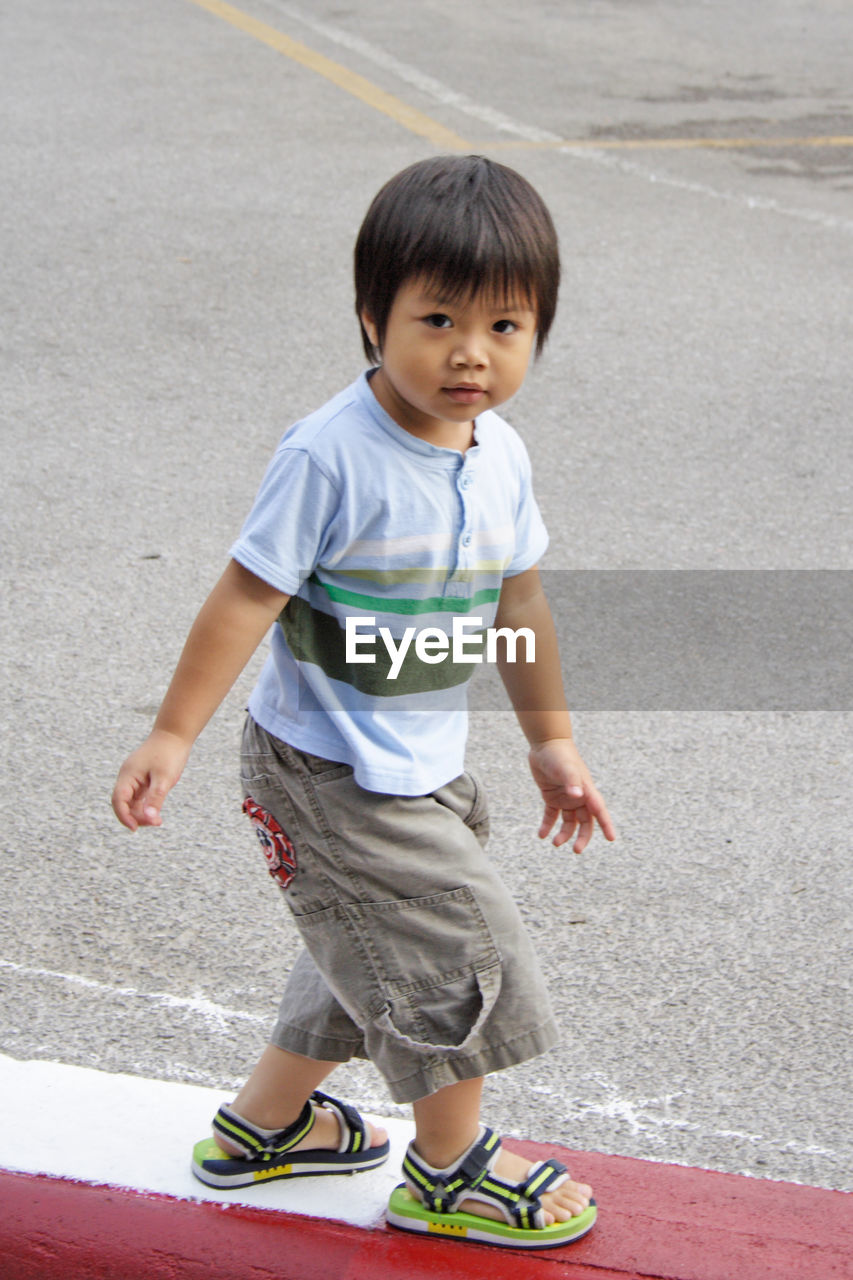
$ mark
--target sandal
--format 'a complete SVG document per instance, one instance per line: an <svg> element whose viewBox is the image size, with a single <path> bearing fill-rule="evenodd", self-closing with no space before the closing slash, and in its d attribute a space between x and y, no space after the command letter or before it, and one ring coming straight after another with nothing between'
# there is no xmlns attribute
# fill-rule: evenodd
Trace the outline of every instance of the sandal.
<svg viewBox="0 0 853 1280"><path fill-rule="evenodd" d="M518 1248L549 1248L569 1244L585 1235L596 1222L597 1209L594 1201L580 1214L567 1221L545 1225L540 1195L562 1184L568 1177L565 1165L550 1159L532 1164L524 1183L508 1183L492 1172L502 1144L492 1129L482 1125L478 1139L452 1166L440 1171L425 1163L410 1144L403 1165L403 1171L410 1186L402 1184L392 1192L386 1217L391 1225L412 1232L445 1234L450 1237ZM497 1207L504 1218L503 1222L456 1210L464 1200L473 1200Z"/></svg>
<svg viewBox="0 0 853 1280"><path fill-rule="evenodd" d="M213 1121L214 1130L242 1149L244 1155L230 1156L211 1138L200 1141L193 1150L192 1172L201 1181L213 1187L238 1187L276 1179L325 1174L349 1174L377 1167L387 1159L390 1148L389 1141L371 1148L364 1120L353 1107L316 1091L306 1103L297 1120L284 1129L271 1133L259 1131L226 1106L220 1108ZM311 1130L315 1121L315 1105L335 1112L339 1123L341 1136L337 1151L317 1149L292 1150Z"/></svg>

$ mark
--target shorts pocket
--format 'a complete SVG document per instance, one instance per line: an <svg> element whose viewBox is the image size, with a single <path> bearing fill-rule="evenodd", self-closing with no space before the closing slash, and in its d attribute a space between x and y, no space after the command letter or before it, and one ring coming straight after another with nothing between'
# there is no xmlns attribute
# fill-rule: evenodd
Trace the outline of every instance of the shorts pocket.
<svg viewBox="0 0 853 1280"><path fill-rule="evenodd" d="M474 788L474 800L471 808L464 820L483 846L487 842L490 831L490 820L485 789L478 773L471 769L467 769L467 776Z"/></svg>
<svg viewBox="0 0 853 1280"><path fill-rule="evenodd" d="M354 771L351 765L321 757L297 748L289 747L288 749L298 768L300 764L316 784L342 777L352 776Z"/></svg>
<svg viewBox="0 0 853 1280"><path fill-rule="evenodd" d="M319 968L330 976L343 1004L362 1027L370 1024L408 1047L423 1051L463 1051L479 1032L493 1009L501 988L501 961L486 921L471 888L465 887L420 898L341 905L295 919Z"/></svg>

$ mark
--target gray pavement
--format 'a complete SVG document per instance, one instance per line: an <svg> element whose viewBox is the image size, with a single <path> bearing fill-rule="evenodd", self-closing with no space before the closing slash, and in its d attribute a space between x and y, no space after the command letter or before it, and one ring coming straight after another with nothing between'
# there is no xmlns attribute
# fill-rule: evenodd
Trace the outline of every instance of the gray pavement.
<svg viewBox="0 0 853 1280"><path fill-rule="evenodd" d="M193 615L217 575L281 430L361 370L349 275L352 240L368 200L385 177L436 147L396 118L190 0L29 0L0 14L2 293L3 762L0 1052L232 1088L259 1052L297 942L239 814L235 750L256 659L201 740L159 832L129 837L107 805L116 766L147 730ZM833 654L848 631L851 510L850 406L853 401L853 14L845 2L546 3L296 4L245 0L240 9L356 74L477 147L518 166L545 194L558 222L566 265L561 311L547 352L509 412L531 448L565 634L607 636L579 570L659 571L726 572L834 571ZM538 813L519 732L488 679L477 694L470 754L493 780L494 852L544 953L564 1031L560 1050L489 1083L489 1120L507 1131L575 1146L850 1189L851 736L849 686L833 667L837 702L795 697L796 655L774 703L705 693L697 702L659 663L657 693L636 699L624 679L655 644L650 630L605 660L620 682L620 699L586 676L596 655L564 653L579 739L616 817L621 839L574 859L536 841ZM370 1065L345 1069L335 1087L387 1115L396 1112ZM741 145L663 146L671 140L740 140Z"/></svg>

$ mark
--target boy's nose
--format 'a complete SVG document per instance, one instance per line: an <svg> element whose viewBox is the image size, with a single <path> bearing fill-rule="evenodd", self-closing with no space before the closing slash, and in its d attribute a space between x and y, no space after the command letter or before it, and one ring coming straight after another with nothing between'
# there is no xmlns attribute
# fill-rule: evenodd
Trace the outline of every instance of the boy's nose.
<svg viewBox="0 0 853 1280"><path fill-rule="evenodd" d="M485 367L488 361L485 344L472 335L461 339L453 352L451 359L454 367L465 367L478 368Z"/></svg>

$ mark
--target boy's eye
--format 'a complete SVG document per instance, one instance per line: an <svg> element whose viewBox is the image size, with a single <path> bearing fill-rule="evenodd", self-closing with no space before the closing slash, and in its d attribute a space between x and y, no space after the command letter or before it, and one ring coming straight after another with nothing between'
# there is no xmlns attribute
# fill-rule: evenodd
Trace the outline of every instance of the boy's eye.
<svg viewBox="0 0 853 1280"><path fill-rule="evenodd" d="M499 334L511 334L517 331L518 327L517 323L507 319L496 321L492 328Z"/></svg>
<svg viewBox="0 0 853 1280"><path fill-rule="evenodd" d="M425 317L425 323L430 327L441 329L447 328L452 325L451 319L446 315L442 313L434 313Z"/></svg>

